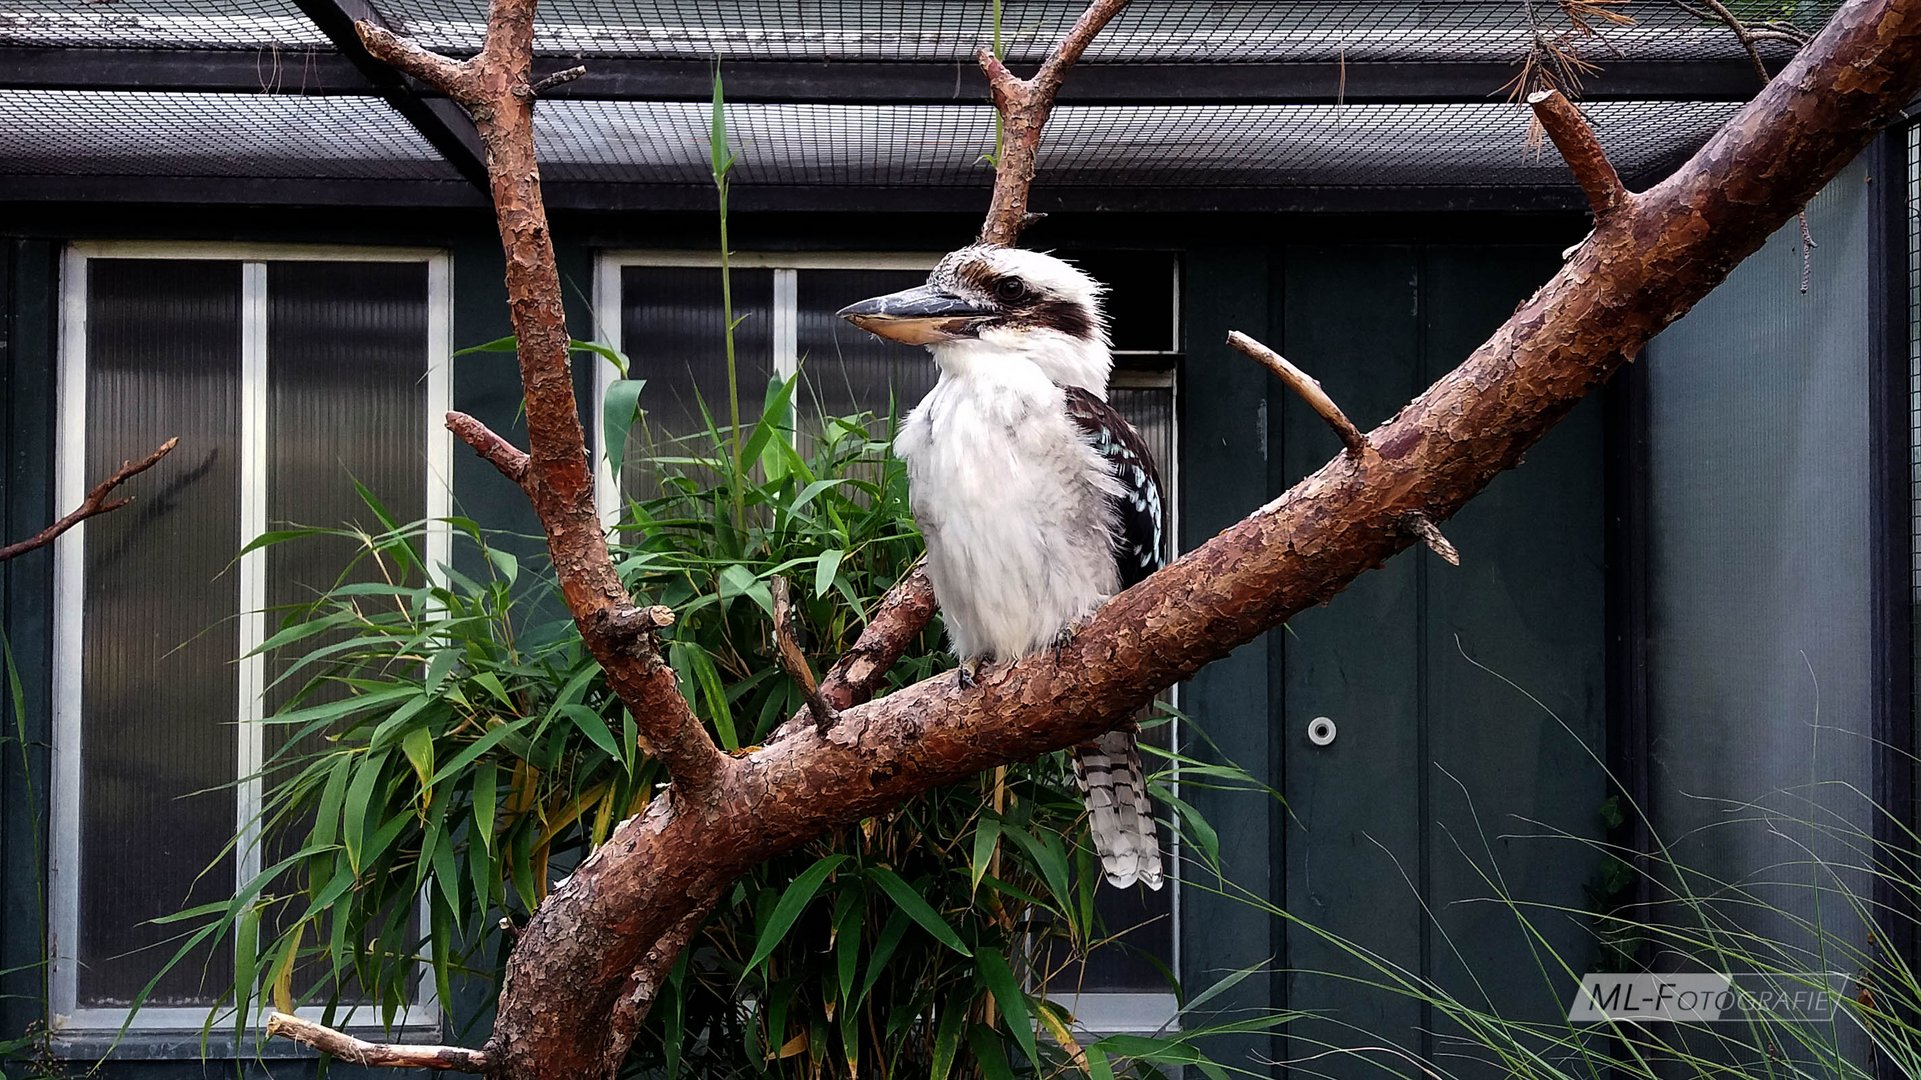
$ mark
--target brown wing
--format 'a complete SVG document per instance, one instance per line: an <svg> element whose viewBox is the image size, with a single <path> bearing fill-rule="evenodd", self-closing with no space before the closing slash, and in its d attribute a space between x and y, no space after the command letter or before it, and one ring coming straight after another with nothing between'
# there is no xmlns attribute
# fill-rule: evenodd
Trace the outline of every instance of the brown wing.
<svg viewBox="0 0 1921 1080"><path fill-rule="evenodd" d="M1124 491L1115 502L1114 550L1123 589L1144 579L1164 564L1165 522L1164 493L1152 455L1138 431L1113 406L1082 387L1065 387L1068 414L1110 464Z"/></svg>

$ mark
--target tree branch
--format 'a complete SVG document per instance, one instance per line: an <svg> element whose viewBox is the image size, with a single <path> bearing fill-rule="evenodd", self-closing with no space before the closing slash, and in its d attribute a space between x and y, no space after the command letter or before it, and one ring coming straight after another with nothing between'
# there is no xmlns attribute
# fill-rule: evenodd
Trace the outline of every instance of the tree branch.
<svg viewBox="0 0 1921 1080"><path fill-rule="evenodd" d="M1559 150L1586 197L1598 224L1632 199L1579 109L1558 90L1548 89L1529 94L1527 100L1546 133Z"/></svg>
<svg viewBox="0 0 1921 1080"><path fill-rule="evenodd" d="M1307 403L1311 409L1331 427L1349 452L1356 455L1365 455L1372 450L1365 437L1326 392L1320 383L1276 352L1240 331L1231 331L1226 338L1229 345L1261 363Z"/></svg>
<svg viewBox="0 0 1921 1080"><path fill-rule="evenodd" d="M364 22L355 25L370 52L461 102L470 112L486 153L490 187L506 263L506 283L526 403L529 452L523 455L471 417L449 416L449 427L523 488L542 522L563 595L589 649L601 665L613 690L631 713L648 750L665 765L682 800L712 791L727 763L679 691L675 674L661 656L655 633L659 620L646 616L621 583L612 564L593 501L593 478L574 394L560 285L534 155L531 80L534 3L530 0L492 0L487 37L479 55L457 63Z"/></svg>
<svg viewBox="0 0 1921 1080"><path fill-rule="evenodd" d="M1156 694L1307 607L1326 601L1360 574L1414 543L1414 519L1444 520L1522 456L1556 421L1710 290L1869 143L1876 129L1921 88L1921 0L1851 0L1807 49L1673 177L1633 199L1463 364L1369 435L1375 455L1343 453L1270 504L1102 607L1062 651L988 669L972 692L935 678L846 711L825 740L807 726L740 759L723 779L717 815L656 809L626 822L551 895L520 938L514 977L501 1001L495 1044L514 1057L513 1077L587 1076L603 1059L599 1025L639 959L686 915L691 898L709 895L761 861L924 791L1106 731Z"/></svg>
<svg viewBox="0 0 1921 1080"><path fill-rule="evenodd" d="M8 560L51 543L61 535L85 519L116 510L133 501L131 496L108 502L107 496L129 479L151 468L172 451L179 444L177 436L168 440L140 462L126 461L113 473L89 491L80 505L33 536L10 545L0 546L0 561Z"/></svg>
<svg viewBox="0 0 1921 1080"><path fill-rule="evenodd" d="M884 596L857 641L822 679L821 695L834 709L845 709L870 700L891 668L912 645L931 620L938 607L923 560Z"/></svg>
<svg viewBox="0 0 1921 1080"><path fill-rule="evenodd" d="M529 466L529 456L473 416L460 412L449 412L444 420L447 428L516 485L524 484Z"/></svg>
<svg viewBox="0 0 1921 1080"><path fill-rule="evenodd" d="M1033 219L1027 208L1042 134L1065 76L1103 27L1126 5L1127 0L1094 0L1050 52L1033 78L1024 80L1014 75L988 46L980 47L976 57L988 79L992 98L1002 120L994 190L979 242L1004 246L1015 244L1023 228Z"/></svg>
<svg viewBox="0 0 1921 1080"><path fill-rule="evenodd" d="M502 1080L606 1076L651 998L633 992L684 946L716 897L750 867L849 822L887 810L924 791L1108 731L1159 692L1340 589L1413 542L1419 521L1444 520L1507 468L1579 401L1710 290L1839 170L1921 89L1921 0L1850 0L1788 68L1669 180L1632 199L1614 197L1615 224L1601 229L1468 360L1366 437L1375 453L1342 453L1288 492L1100 609L1062 650L990 669L971 692L936 678L848 710L826 738L810 727L706 771L697 745L661 749L676 780L665 796L619 826L536 911L515 944L484 1063ZM484 102L473 110L487 147L528 403L531 458L526 488L545 525L554 562L582 633L649 738L680 733L686 706L643 630L639 612L618 586L592 511L591 480L573 401L559 291L533 157L530 99L517 94L531 64L532 0L493 0L486 49L467 66ZM1032 83L1001 77L999 61L982 60L1013 118L984 242L1011 242L1023 221L1039 128L1061 72L1085 46L1090 29L1072 49L1065 40ZM1112 16L1120 2L1097 0L1069 37ZM1584 164L1556 139L1579 177Z"/></svg>
<svg viewBox="0 0 1921 1080"><path fill-rule="evenodd" d="M310 1047L331 1057L358 1065L478 1073L486 1073L490 1066L485 1052L451 1046L371 1043L287 1013L275 1011L270 1015L266 1028L268 1037L279 1036Z"/></svg>
<svg viewBox="0 0 1921 1080"><path fill-rule="evenodd" d="M821 695L818 683L799 643L793 625L792 598L790 584L785 576L775 575L770 588L773 607L773 628L777 658L786 674L801 690L818 731L824 735L836 719L836 712Z"/></svg>

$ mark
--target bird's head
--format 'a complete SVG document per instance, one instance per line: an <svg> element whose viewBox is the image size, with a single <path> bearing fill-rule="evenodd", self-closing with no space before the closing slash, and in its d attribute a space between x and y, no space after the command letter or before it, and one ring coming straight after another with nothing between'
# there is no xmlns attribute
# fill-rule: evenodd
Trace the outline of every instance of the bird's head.
<svg viewBox="0 0 1921 1080"><path fill-rule="evenodd" d="M953 252L939 262L924 285L852 304L838 312L839 316L876 335L904 343L928 346L946 370L1020 359L1033 363L1057 384L1079 386L1104 396L1111 364L1106 321L1101 302L1104 287L1069 262L1041 252L979 244Z"/></svg>

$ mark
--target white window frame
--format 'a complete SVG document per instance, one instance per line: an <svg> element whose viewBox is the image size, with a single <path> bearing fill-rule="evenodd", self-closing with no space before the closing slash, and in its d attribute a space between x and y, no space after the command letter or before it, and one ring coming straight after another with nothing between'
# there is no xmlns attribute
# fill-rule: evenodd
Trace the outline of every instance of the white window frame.
<svg viewBox="0 0 1921 1080"><path fill-rule="evenodd" d="M190 259L241 263L240 457L239 541L243 544L266 531L266 476L268 447L267 262L424 262L428 273L425 482L427 530L423 545L430 578L437 581L450 558L451 534L445 522L452 509L452 438L442 422L451 405L451 263L446 251L431 249L291 245L140 242L89 242L68 245L62 261L55 502L77 506L91 480L86 474L87 388L87 321L90 261L113 259ZM52 804L49 853L50 973L50 1028L55 1037L79 1038L119 1030L128 1021L128 1008L80 1008L77 1002L84 688L81 677L86 523L82 521L55 541L55 564ZM266 658L254 652L267 635L265 549L243 554L236 565L238 593L236 652L238 658L235 826L235 891L261 870L259 832ZM154 1006L135 1012L133 1032L199 1031L208 1022L209 1006ZM431 972L421 975L417 999L396 1017L402 1031L439 1031L441 1015ZM260 1001L251 1027L263 1028L269 1005ZM377 1018L356 1023L350 1010L340 1024L377 1027ZM319 1020L322 1008L299 1009L300 1015Z"/></svg>
<svg viewBox="0 0 1921 1080"><path fill-rule="evenodd" d="M731 269L772 271L772 368L781 378L790 377L798 371L797 270L932 270L945 252L867 252L731 253L728 262ZM596 259L593 293L596 343L624 353L622 271L628 267L720 268L719 252L615 249L601 252ZM1137 993L1095 991L1059 998L1082 1030L1093 1033L1151 1033L1178 1028L1179 999L1171 992ZM620 494L605 447L598 446L606 392L620 374L610 360L596 358L591 417L595 417L596 504L604 529L612 530L621 516ZM1174 396L1172 444L1179 449L1179 374L1171 369L1161 371L1115 370L1111 385L1118 388L1168 388ZM1170 293L1173 315L1171 341L1161 350L1115 350L1114 357L1181 357L1180 263L1175 258ZM1182 888L1176 873L1170 905L1173 951L1169 966L1180 971ZM1172 461L1160 463L1169 492L1178 493L1178 452ZM1169 536L1177 539L1178 496L1167 499ZM1181 856L1178 834L1170 839L1170 859L1177 867ZM1178 730L1172 742L1179 748Z"/></svg>

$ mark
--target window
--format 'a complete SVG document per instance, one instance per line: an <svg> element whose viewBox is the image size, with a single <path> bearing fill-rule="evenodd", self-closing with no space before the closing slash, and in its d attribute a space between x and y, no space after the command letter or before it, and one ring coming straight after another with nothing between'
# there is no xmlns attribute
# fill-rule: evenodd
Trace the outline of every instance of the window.
<svg viewBox="0 0 1921 1080"><path fill-rule="evenodd" d="M932 364L903 364L901 347L879 341L836 318L834 313L851 301L921 284L941 254L738 254L731 259L742 414L757 413L767 378L801 373L799 415L907 412L932 386L938 373ZM647 497L656 482L632 457L703 430L702 402L725 424L725 362L717 345L724 325L718 257L699 253L610 252L598 264L595 301L601 341L630 355L631 377L648 379L646 431L637 423L616 488L605 454L600 455L599 506L609 525L618 519L622 497ZM1160 463L1170 508L1177 507L1176 402L1180 361L1178 265L1169 252L1062 252L1108 286L1116 366L1109 397L1140 430ZM1178 1006L1156 964L1178 970L1176 924L1179 882L1160 892L1121 893L1105 887L1097 894L1109 929L1130 928L1121 947L1102 950L1088 960L1078 996L1063 1002L1090 1031L1153 1031L1172 1021ZM601 364L594 413L616 371ZM1179 854L1163 830L1169 865L1177 868ZM1166 746L1175 735L1164 727L1148 737Z"/></svg>
<svg viewBox="0 0 1921 1080"><path fill-rule="evenodd" d="M52 1011L61 1032L115 1030L142 989L177 948L180 927L150 922L191 905L229 897L261 867L259 768L274 736L258 720L270 710L268 659L249 655L268 633L269 612L332 583L343 563L323 545L281 545L239 554L247 541L284 521L327 526L370 519L353 488L358 479L404 521L446 516L452 447L440 419L450 401L448 263L432 252L105 244L74 246L64 262L57 501L74 506L94 480L174 435L181 443L129 507L71 529L56 547L54 802L51 829ZM141 1029L197 1029L234 972L230 943L191 954L159 980L136 1019ZM407 1023L437 1021L429 980ZM428 541L429 564L445 563L447 536L436 532Z"/></svg>

